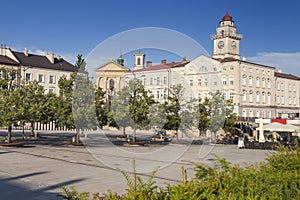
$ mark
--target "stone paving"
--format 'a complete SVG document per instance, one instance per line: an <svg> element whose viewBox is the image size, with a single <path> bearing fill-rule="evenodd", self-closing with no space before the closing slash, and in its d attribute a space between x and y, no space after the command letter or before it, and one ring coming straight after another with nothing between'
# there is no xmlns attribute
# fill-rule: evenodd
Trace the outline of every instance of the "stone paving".
<svg viewBox="0 0 300 200"><path fill-rule="evenodd" d="M137 171L142 178L147 178L151 171L160 166L155 176L155 181L160 185L167 183L174 183L181 178L181 166L191 169L193 166L184 160L189 160L199 162L213 166L215 158L214 155L225 158L230 162L243 165L264 161L269 151L260 150L238 149L236 145L192 145L182 144L158 145L134 146L129 147L112 145L103 134L89 134L85 140L86 147L74 146L68 145L72 138L67 134L51 138L51 134L45 134L41 133L41 139L26 139L24 147L17 148L9 147L0 147L0 185L1 199L61 199L56 195L62 192L60 186L73 186L80 191L95 192L103 193L109 189L122 194L126 188L126 180L117 168L126 171L131 175L132 169L132 162L135 160ZM188 169L188 176L193 177L193 171Z"/></svg>

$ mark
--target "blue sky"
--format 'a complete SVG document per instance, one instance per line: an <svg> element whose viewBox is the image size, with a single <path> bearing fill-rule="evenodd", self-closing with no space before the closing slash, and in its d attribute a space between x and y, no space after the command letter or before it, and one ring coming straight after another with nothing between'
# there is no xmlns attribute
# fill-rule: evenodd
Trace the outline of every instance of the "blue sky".
<svg viewBox="0 0 300 200"><path fill-rule="evenodd" d="M287 73L293 73L300 76L300 17L299 13L300 7L300 2L296 0L276 1L267 0L263 1L254 0L250 1L232 0L165 0L139 1L135 0L85 1L58 0L46 1L35 1L31 0L21 1L2 1L0 14L1 20L0 42L16 50L22 51L25 47L34 53L53 52L62 56L73 63L78 52L86 56L100 43L110 37L121 32L136 28L147 27L159 27L171 29L182 33L192 38L204 47L208 53L212 54L212 42L209 35L215 33L215 29L223 15L228 11L235 21L239 33L244 34L241 43L241 54L246 56L248 60L281 68ZM158 63L161 58L152 57L159 60L151 60Z"/></svg>

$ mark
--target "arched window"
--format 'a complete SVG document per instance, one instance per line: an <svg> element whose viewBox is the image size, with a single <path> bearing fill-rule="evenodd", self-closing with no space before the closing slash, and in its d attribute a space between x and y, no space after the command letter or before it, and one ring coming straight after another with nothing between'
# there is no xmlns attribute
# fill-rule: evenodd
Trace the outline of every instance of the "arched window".
<svg viewBox="0 0 300 200"><path fill-rule="evenodd" d="M111 79L110 78L109 85L110 90L113 90L114 88L114 81L115 80Z"/></svg>
<svg viewBox="0 0 300 200"><path fill-rule="evenodd" d="M141 63L141 58L137 58L137 65L140 65Z"/></svg>

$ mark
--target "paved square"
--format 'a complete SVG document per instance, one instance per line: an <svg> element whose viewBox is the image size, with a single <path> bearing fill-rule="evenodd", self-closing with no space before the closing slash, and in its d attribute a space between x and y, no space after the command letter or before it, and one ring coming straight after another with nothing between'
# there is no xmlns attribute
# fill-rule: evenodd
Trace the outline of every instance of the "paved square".
<svg viewBox="0 0 300 200"><path fill-rule="evenodd" d="M132 161L135 160L137 169L141 176L146 178L150 171L154 170L157 166L161 167L155 175L155 180L157 184L162 185L166 183L173 183L181 178L181 166L191 169L193 166L184 160L190 160L214 166L214 154L220 157L226 158L229 162L245 165L245 163L252 164L265 160L268 151L260 150L238 149L236 145L194 145L172 144L167 147L161 145L134 147L116 147L120 150L115 152L115 148L105 142L101 141L90 143L88 148L82 147L71 146L66 142L54 139L51 143L46 143L41 139L34 141L27 140L25 147L17 148L4 147L0 148L0 188L1 196L5 199L58 199L57 194L62 193L60 186L75 186L79 191L96 192L102 193L109 189L113 191L121 193L125 191L126 185L125 179L122 175L116 168L132 171ZM175 159L171 158L177 149L182 150L181 155ZM193 177L193 171L188 169L188 176ZM92 134L87 136L90 138L97 137L97 134Z"/></svg>

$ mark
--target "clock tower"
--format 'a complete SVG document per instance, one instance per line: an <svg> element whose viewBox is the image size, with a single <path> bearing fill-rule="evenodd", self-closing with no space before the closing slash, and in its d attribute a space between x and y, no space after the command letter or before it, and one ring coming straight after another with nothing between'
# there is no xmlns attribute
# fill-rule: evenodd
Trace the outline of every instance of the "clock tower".
<svg viewBox="0 0 300 200"><path fill-rule="evenodd" d="M219 26L216 30L217 34L215 35L211 35L211 39L212 39L214 43L214 47L213 58L219 59L230 58L240 59L240 40L242 39L242 35L236 33L236 28L234 25L234 21L233 21L231 16L226 12L219 24Z"/></svg>

